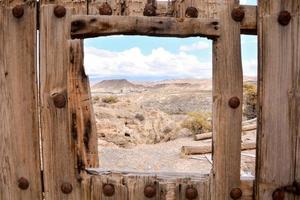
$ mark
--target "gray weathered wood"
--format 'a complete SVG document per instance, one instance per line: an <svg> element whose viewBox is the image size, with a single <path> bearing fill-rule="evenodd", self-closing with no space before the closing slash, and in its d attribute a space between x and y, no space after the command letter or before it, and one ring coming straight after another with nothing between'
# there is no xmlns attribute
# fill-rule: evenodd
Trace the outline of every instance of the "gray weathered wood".
<svg viewBox="0 0 300 200"><path fill-rule="evenodd" d="M277 188L290 184L297 178L299 182L299 149L296 154L297 142L296 138L299 134L299 76L300 72L299 57L299 40L300 32L299 17L300 1L296 0L282 1L277 1L259 0L259 21L258 25L259 43L259 106L258 129L256 187L255 199L271 200L273 191ZM291 22L286 26L281 25L276 21L281 10L286 10L290 12L292 16ZM294 200L295 196L291 194L286 194L285 200Z"/></svg>
<svg viewBox="0 0 300 200"><path fill-rule="evenodd" d="M30 200L34 199L38 200L42 198L42 190L40 172L40 161L38 123L37 99L36 58L36 11L35 4L23 5L25 13L22 18L17 19L12 14L12 8L8 7L17 2L15 1L0 2L1 3L7 3L7 7L0 5L0 96L0 190L0 200ZM18 186L18 180L22 177L29 181L29 188L26 190L21 190Z"/></svg>
<svg viewBox="0 0 300 200"><path fill-rule="evenodd" d="M243 80L241 59L240 28L240 23L235 22L231 17L231 12L234 7L236 7L235 0L222 0L218 1L221 5L219 5L218 13L220 20L220 27L221 35L213 44L213 175L212 198L214 200L226 200L230 198L229 194L232 189L240 187L240 170L241 148L242 101L243 89ZM240 100L240 106L234 109L229 106L229 100L233 97L238 97Z"/></svg>
<svg viewBox="0 0 300 200"><path fill-rule="evenodd" d="M141 35L154 36L177 37L182 37L201 36L213 38L217 37L220 34L219 29L218 20L214 19L181 19L162 17L143 17L121 16L107 16L85 15L72 16L71 29L72 38L86 38L102 36L123 34L124 35Z"/></svg>

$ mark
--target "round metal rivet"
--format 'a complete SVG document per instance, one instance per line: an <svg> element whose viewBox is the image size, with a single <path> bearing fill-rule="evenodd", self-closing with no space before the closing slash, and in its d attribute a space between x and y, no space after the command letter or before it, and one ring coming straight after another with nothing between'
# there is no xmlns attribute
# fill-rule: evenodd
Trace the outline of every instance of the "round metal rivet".
<svg viewBox="0 0 300 200"><path fill-rule="evenodd" d="M230 197L235 200L236 200L242 197L242 190L239 188L233 188L230 193Z"/></svg>
<svg viewBox="0 0 300 200"><path fill-rule="evenodd" d="M27 190L28 189L30 184L29 183L29 182L26 178L22 177L18 180L18 187L23 190Z"/></svg>
<svg viewBox="0 0 300 200"><path fill-rule="evenodd" d="M65 194L70 194L72 192L73 188L71 184L69 183L63 183L61 186L61 191Z"/></svg>
<svg viewBox="0 0 300 200"><path fill-rule="evenodd" d="M278 189L274 191L272 195L272 199L275 200L284 200L285 198L285 192L283 190L279 189Z"/></svg>
<svg viewBox="0 0 300 200"><path fill-rule="evenodd" d="M113 13L111 6L106 2L102 4L99 8L99 14L102 15L112 15L112 11Z"/></svg>
<svg viewBox="0 0 300 200"><path fill-rule="evenodd" d="M187 9L186 8L185 17L190 18L197 18L198 16L198 12L197 8L193 7L189 7Z"/></svg>
<svg viewBox="0 0 300 200"><path fill-rule="evenodd" d="M148 198L153 198L156 194L156 187L153 185L149 185L145 187L144 190L144 195Z"/></svg>
<svg viewBox="0 0 300 200"><path fill-rule="evenodd" d="M64 108L66 105L66 101L67 101L65 96L62 94L57 93L52 96L53 102L55 106L55 107L60 108Z"/></svg>
<svg viewBox="0 0 300 200"><path fill-rule="evenodd" d="M114 185L112 184L104 184L103 187L103 191L104 195L109 197L114 195L115 191Z"/></svg>
<svg viewBox="0 0 300 200"><path fill-rule="evenodd" d="M19 5L15 6L12 10L12 12L13 16L17 18L21 18L24 14L24 10L23 6Z"/></svg>
<svg viewBox="0 0 300 200"><path fill-rule="evenodd" d="M245 13L243 9L240 7L236 8L235 7L232 11L231 15L234 21L235 20L237 22L241 22L244 18L245 17Z"/></svg>
<svg viewBox="0 0 300 200"><path fill-rule="evenodd" d="M58 5L56 6L55 6L54 10L54 14L57 18L61 18L65 16L66 14L66 8L64 6Z"/></svg>
<svg viewBox="0 0 300 200"><path fill-rule="evenodd" d="M197 189L193 188L192 186L188 186L186 189L185 196L188 200L192 200L197 198L198 197L198 193Z"/></svg>
<svg viewBox="0 0 300 200"><path fill-rule="evenodd" d="M235 109L239 107L240 103L240 99L237 97L234 97L230 98L230 99L228 103L231 108Z"/></svg>
<svg viewBox="0 0 300 200"><path fill-rule="evenodd" d="M146 16L156 16L156 7L154 6L150 3L151 4L146 4L145 9L144 7L143 15Z"/></svg>
<svg viewBox="0 0 300 200"><path fill-rule="evenodd" d="M291 20L292 16L291 15L288 11L281 11L279 14L278 19L278 23L282 25L283 26L285 26L289 24Z"/></svg>

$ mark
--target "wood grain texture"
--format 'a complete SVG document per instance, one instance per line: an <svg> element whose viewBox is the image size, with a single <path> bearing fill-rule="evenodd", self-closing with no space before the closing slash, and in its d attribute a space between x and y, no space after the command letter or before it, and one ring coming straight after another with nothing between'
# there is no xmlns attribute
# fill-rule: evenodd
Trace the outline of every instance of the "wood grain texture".
<svg viewBox="0 0 300 200"><path fill-rule="evenodd" d="M35 30L36 24L36 18L35 4L29 5L24 5L24 14L22 18L17 19L12 14L12 9L8 7L0 6L0 97L0 191L0 200L16 200L20 199L24 200L41 199L42 191L40 173L39 137L38 130L37 91L36 76L36 34ZM26 178L30 184L28 190L21 190L18 186L18 179L22 177Z"/></svg>
<svg viewBox="0 0 300 200"><path fill-rule="evenodd" d="M253 35L257 35L257 6L253 6L241 5L240 7L244 10L245 14L245 18L242 20L241 25L241 32L242 34Z"/></svg>
<svg viewBox="0 0 300 200"><path fill-rule="evenodd" d="M219 31L218 20L212 19L189 19L179 20L174 18L160 17L147 17L115 16L107 16L85 15L78 15L72 17L71 28L71 32L72 38L86 38L102 36L123 34L124 35L142 35L153 36L176 37L184 37L199 36L215 38L219 35Z"/></svg>
<svg viewBox="0 0 300 200"><path fill-rule="evenodd" d="M229 193L234 188L240 187L240 170L241 148L242 103L243 95L243 80L241 59L240 28L240 24L231 19L231 13L232 9L237 6L234 0L217 1L222 4L219 9L220 27L221 34L219 38L213 42L213 175L212 198L214 200L223 200L230 199ZM229 106L229 100L233 97L238 97L240 100L240 106L234 109Z"/></svg>
<svg viewBox="0 0 300 200"><path fill-rule="evenodd" d="M257 153L256 192L255 197L258 199L271 200L273 192L276 188L291 184L297 178L299 182L299 148L296 152L297 146L297 135L299 140L299 76L300 72L299 59L299 40L300 32L299 17L300 1L296 0L284 1L275 1L259 0L259 21L258 25L259 41L259 109L257 144ZM286 26L280 25L277 20L280 11L285 10L290 12L292 16L291 22ZM286 194L285 200L294 200L295 196L291 194Z"/></svg>
<svg viewBox="0 0 300 200"><path fill-rule="evenodd" d="M67 9L67 15L62 18L56 18L53 13L54 5L43 5L41 8L40 41L40 87L41 109L41 124L43 151L45 199L73 200L80 199L80 177L78 177L75 149L75 141L72 137L71 130L69 126L68 102L64 108L58 108L54 105L53 98L56 94L61 94L68 98L67 87L67 78L69 62L68 51L68 45L67 40L69 37L69 26L67 26L68 19L71 13ZM61 184L68 183L72 184L73 190L71 194L63 194L61 190Z"/></svg>
<svg viewBox="0 0 300 200"><path fill-rule="evenodd" d="M75 141L75 153L77 156L77 162L78 172L81 173L85 168L98 167L99 165L98 153L95 116L93 109L90 89L90 85L88 77L85 73L83 61L84 57L83 52L83 40L69 40L69 64L67 78L68 76L68 98L69 120L71 131L72 136Z"/></svg>

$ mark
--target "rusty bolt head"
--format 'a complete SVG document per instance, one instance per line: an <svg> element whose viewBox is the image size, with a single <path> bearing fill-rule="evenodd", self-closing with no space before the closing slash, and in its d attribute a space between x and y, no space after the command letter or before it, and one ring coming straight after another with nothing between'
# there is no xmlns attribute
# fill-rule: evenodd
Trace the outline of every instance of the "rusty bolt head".
<svg viewBox="0 0 300 200"><path fill-rule="evenodd" d="M112 15L112 9L110 5L106 2L102 4L99 8L99 14L102 15Z"/></svg>
<svg viewBox="0 0 300 200"><path fill-rule="evenodd" d="M235 200L238 199L240 199L242 196L242 190L239 188L233 188L230 193L230 197Z"/></svg>
<svg viewBox="0 0 300 200"><path fill-rule="evenodd" d="M228 103L231 108L235 109L239 107L240 103L240 99L237 97L234 97L230 98L230 99Z"/></svg>
<svg viewBox="0 0 300 200"><path fill-rule="evenodd" d="M114 185L112 184L104 184L103 187L103 191L104 195L110 197L114 195L115 191Z"/></svg>
<svg viewBox="0 0 300 200"><path fill-rule="evenodd" d="M285 196L285 192L281 189L278 189L274 191L272 195L272 199L275 200L284 200Z"/></svg>
<svg viewBox="0 0 300 200"><path fill-rule="evenodd" d="M71 184L66 182L67 183L63 183L61 186L61 191L65 194L70 194L72 192L73 188Z"/></svg>
<svg viewBox="0 0 300 200"><path fill-rule="evenodd" d="M187 9L186 8L185 17L190 18L197 18L198 16L198 12L197 8L193 7L189 7Z"/></svg>
<svg viewBox="0 0 300 200"><path fill-rule="evenodd" d="M240 7L236 8L235 7L232 11L231 15L234 21L235 20L237 22L241 22L244 18L245 17L245 13L243 9Z"/></svg>
<svg viewBox="0 0 300 200"><path fill-rule="evenodd" d="M156 7L150 3L148 5L147 3L144 9L143 15L146 16L156 16Z"/></svg>
<svg viewBox="0 0 300 200"><path fill-rule="evenodd" d="M29 183L29 182L26 178L22 177L18 180L18 187L23 190L27 190L28 189L30 184Z"/></svg>
<svg viewBox="0 0 300 200"><path fill-rule="evenodd" d="M12 9L12 13L14 17L19 18L21 18L24 14L24 9L22 5L18 5L16 6Z"/></svg>
<svg viewBox="0 0 300 200"><path fill-rule="evenodd" d="M145 187L144 190L144 195L148 198L153 198L156 194L156 187L153 185L149 185Z"/></svg>
<svg viewBox="0 0 300 200"><path fill-rule="evenodd" d="M65 95L58 93L52 95L53 102L55 106L55 107L60 108L64 108L66 105L66 100L67 102Z"/></svg>
<svg viewBox="0 0 300 200"><path fill-rule="evenodd" d="M197 198L198 197L198 193L197 189L191 186L188 186L186 189L185 196L188 200L192 200Z"/></svg>
<svg viewBox="0 0 300 200"><path fill-rule="evenodd" d="M287 11L281 11L279 14L278 19L278 23L282 25L283 26L285 26L289 24L291 19L292 18L290 13Z"/></svg>
<svg viewBox="0 0 300 200"><path fill-rule="evenodd" d="M66 14L66 8L64 6L58 5L56 6L55 6L54 10L54 14L57 18L61 18L65 16Z"/></svg>

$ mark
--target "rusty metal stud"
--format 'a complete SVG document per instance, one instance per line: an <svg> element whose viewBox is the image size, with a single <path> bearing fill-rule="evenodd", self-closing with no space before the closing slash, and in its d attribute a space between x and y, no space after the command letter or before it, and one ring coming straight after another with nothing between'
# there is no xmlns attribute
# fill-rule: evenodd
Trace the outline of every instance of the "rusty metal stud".
<svg viewBox="0 0 300 200"><path fill-rule="evenodd" d="M185 196L188 200L192 200L197 198L198 197L198 193L197 189L191 186L188 186L186 189Z"/></svg>
<svg viewBox="0 0 300 200"><path fill-rule="evenodd" d="M112 11L113 13L111 6L106 2L104 2L99 8L99 14L102 15L112 15Z"/></svg>
<svg viewBox="0 0 300 200"><path fill-rule="evenodd" d="M155 197L156 193L156 187L153 185L147 185L144 189L144 194L147 198L151 198Z"/></svg>
<svg viewBox="0 0 300 200"><path fill-rule="evenodd" d="M156 16L156 7L150 3L148 5L147 3L144 9L143 14L145 16Z"/></svg>
<svg viewBox="0 0 300 200"><path fill-rule="evenodd" d="M23 190L27 190L28 189L30 184L29 183L29 182L26 178L22 177L18 180L18 187Z"/></svg>
<svg viewBox="0 0 300 200"><path fill-rule="evenodd" d="M275 200L284 200L285 198L285 194L284 190L280 189L278 189L274 191L272 195L272 199Z"/></svg>
<svg viewBox="0 0 300 200"><path fill-rule="evenodd" d="M235 20L236 22L240 22L244 19L245 15L245 11L240 7L236 8L235 7L232 11L231 15L234 21Z"/></svg>
<svg viewBox="0 0 300 200"><path fill-rule="evenodd" d="M283 26L285 26L289 24L291 19L292 18L290 13L287 11L281 11L279 14L278 19L278 23L282 25Z"/></svg>
<svg viewBox="0 0 300 200"><path fill-rule="evenodd" d="M56 6L55 6L54 10L54 14L57 18L61 18L65 16L66 14L66 8L64 6L58 5Z"/></svg>
<svg viewBox="0 0 300 200"><path fill-rule="evenodd" d="M69 183L63 183L61 186L61 191L65 194L70 194L72 192L73 188L71 184Z"/></svg>
<svg viewBox="0 0 300 200"><path fill-rule="evenodd" d="M197 8L193 7L189 7L187 9L186 8L185 17L190 18L197 18L198 16L198 12Z"/></svg>
<svg viewBox="0 0 300 200"><path fill-rule="evenodd" d="M12 9L12 13L14 17L19 18L21 18L24 14L24 9L22 5L18 5L16 6Z"/></svg>
<svg viewBox="0 0 300 200"><path fill-rule="evenodd" d="M230 193L230 197L235 200L240 199L242 196L242 190L239 188L233 188Z"/></svg>
<svg viewBox="0 0 300 200"><path fill-rule="evenodd" d="M228 103L231 108L235 109L239 107L240 103L240 99L237 97L234 97L230 98L230 99Z"/></svg>
<svg viewBox="0 0 300 200"><path fill-rule="evenodd" d="M66 100L67 102L65 95L58 93L56 93L52 95L53 102L55 106L55 107L60 108L64 108L66 105Z"/></svg>
<svg viewBox="0 0 300 200"><path fill-rule="evenodd" d="M114 195L115 193L115 189L113 184L104 184L103 187L103 191L104 195L110 197Z"/></svg>

